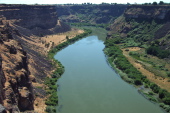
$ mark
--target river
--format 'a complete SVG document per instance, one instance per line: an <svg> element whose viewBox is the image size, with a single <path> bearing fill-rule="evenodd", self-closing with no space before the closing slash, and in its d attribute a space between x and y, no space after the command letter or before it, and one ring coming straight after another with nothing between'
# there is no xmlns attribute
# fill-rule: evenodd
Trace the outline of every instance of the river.
<svg viewBox="0 0 170 113"><path fill-rule="evenodd" d="M89 36L78 41L70 45L59 52L54 57L61 62L65 68L65 72L57 82L58 86L59 105L57 109L57 113L164 113L157 105L152 103L146 99L138 93L137 89L125 82L117 75L113 69L111 69L107 63L106 58L103 52L104 47L103 40L99 39L97 35L92 35L94 36Z"/></svg>

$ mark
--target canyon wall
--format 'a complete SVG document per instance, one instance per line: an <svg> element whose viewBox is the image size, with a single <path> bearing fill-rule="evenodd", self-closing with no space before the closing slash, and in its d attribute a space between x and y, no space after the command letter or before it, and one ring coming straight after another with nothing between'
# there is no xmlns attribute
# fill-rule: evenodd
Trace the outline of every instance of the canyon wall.
<svg viewBox="0 0 170 113"><path fill-rule="evenodd" d="M148 42L154 41L160 39L162 42L159 43L163 45L160 45L160 46L167 49L170 44L169 40L168 36L169 38L170 26L169 28L170 22L170 6L165 6L157 5L159 6L149 5L130 5L132 6L128 6L126 10L125 9L124 14L117 19L110 25L110 30L111 28L109 35L117 33L118 34L123 38L127 37L134 31L133 35L134 34L136 34L136 36L141 34L140 32L144 31L145 29L145 33L142 34L144 35L148 34L150 35L146 36L145 42L150 41ZM141 37L141 36L137 38L140 39ZM155 29L155 31L151 31L154 29ZM138 26L135 25L139 24L138 25ZM137 29L136 30L136 31L133 30ZM151 28L152 27L154 28Z"/></svg>
<svg viewBox="0 0 170 113"><path fill-rule="evenodd" d="M33 34L38 35L44 35L59 32L64 32L69 30L70 29L69 26L64 27L66 28L61 27L60 23L61 23L58 19L56 8L56 6L49 6L43 5L45 6L37 5L38 6L34 5L1 5L0 8L1 8L0 13L0 15L2 15L7 19L5 20L10 20L10 22L18 26L20 26L27 29L31 30Z"/></svg>
<svg viewBox="0 0 170 113"><path fill-rule="evenodd" d="M0 5L0 110L4 110L11 113L16 112L25 111L34 112L34 108L39 106L34 102L38 97L41 102L45 103L46 92L45 91L44 81L47 76L49 76L53 69L52 63L48 60L47 55L49 49L45 48L45 44L41 39L42 36L58 33L65 32L70 30L70 26L66 25L61 21L58 18L55 6L28 5ZM46 108L38 108L43 110Z"/></svg>
<svg viewBox="0 0 170 113"><path fill-rule="evenodd" d="M11 112L17 112L29 110L29 112L33 112L34 108L39 107L37 103L43 102L38 100L35 106L35 102L36 98L45 99L46 93L45 91L44 80L51 72L53 70L52 63L48 61L46 56L48 52L49 48L46 48L46 43L41 40L41 37L46 35L65 32L70 30L72 28L61 21L68 22L77 22L97 24L110 24L110 33L108 37L114 38L113 33L122 38L127 38L132 30L135 35L140 35L144 28L150 29L156 27L160 28L154 31L154 32L146 41L150 42L156 39L164 38L168 40L161 40L160 44L166 49L170 46L169 35L170 37L170 21L170 6L155 6L133 5L132 6L113 4L115 5L105 4L99 5L59 5L55 6L45 5L0 5L0 110L5 110ZM135 29L140 27L134 25L151 25L149 26L143 26L143 28L135 30ZM145 32L139 39L146 34Z"/></svg>
<svg viewBox="0 0 170 113"><path fill-rule="evenodd" d="M8 25L1 24L0 33L1 31L0 38L0 46L1 64L2 62L0 71L2 76L1 77L1 102L5 107L7 111L13 112L17 112L25 110L33 110L33 100L34 102L33 89L31 83L29 79L30 71L29 73L28 66L27 57L26 53L23 49L20 43L15 40L11 34L13 32ZM1 20L1 23L3 23L4 20Z"/></svg>
<svg viewBox="0 0 170 113"><path fill-rule="evenodd" d="M123 14L124 10L126 9L127 5L115 4L102 4L98 5L92 4L84 4L82 5L71 5L57 6L58 15L60 19L64 22L80 22L96 24L107 24L112 22L118 17Z"/></svg>
<svg viewBox="0 0 170 113"><path fill-rule="evenodd" d="M170 20L170 6L163 6L159 5L157 6L151 5L153 6L147 5L149 6L145 5L134 5L127 7L127 8L124 13L124 15L127 19L130 18L145 20L148 19L154 19L167 21Z"/></svg>

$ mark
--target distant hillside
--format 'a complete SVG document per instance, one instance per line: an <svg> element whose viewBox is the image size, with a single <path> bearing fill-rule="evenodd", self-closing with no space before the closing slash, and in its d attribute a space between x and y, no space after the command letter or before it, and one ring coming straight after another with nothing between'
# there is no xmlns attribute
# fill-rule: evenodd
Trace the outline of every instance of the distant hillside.
<svg viewBox="0 0 170 113"><path fill-rule="evenodd" d="M57 6L57 10L59 18L64 22L81 22L86 23L101 24L105 24L113 22L116 18L123 14L124 10L126 9L127 5L113 4L102 4L98 5L90 4L85 4L81 5L71 5Z"/></svg>
<svg viewBox="0 0 170 113"><path fill-rule="evenodd" d="M127 7L122 16L118 17L110 26L110 30L107 37L107 41L105 42L106 46L106 52L109 57L109 61L114 63L119 70L121 70L122 77L125 81L143 87L140 91L145 95L145 97L152 101L159 103L160 107L162 107L165 111L169 113L170 109L170 6L154 5L132 5ZM122 71L125 75L125 77L122 73Z"/></svg>
<svg viewBox="0 0 170 113"><path fill-rule="evenodd" d="M170 22L170 6L154 6L136 5L131 5L133 6L128 6L123 15L124 16L122 16L115 20L113 24L112 23L110 27L111 29L110 34L116 34L123 38L131 38L135 41L140 45L147 44L155 43L155 40L161 48L168 49L170 50L170 26L169 28ZM115 37L113 36L109 35L111 36L109 37ZM138 43L143 43L141 44Z"/></svg>

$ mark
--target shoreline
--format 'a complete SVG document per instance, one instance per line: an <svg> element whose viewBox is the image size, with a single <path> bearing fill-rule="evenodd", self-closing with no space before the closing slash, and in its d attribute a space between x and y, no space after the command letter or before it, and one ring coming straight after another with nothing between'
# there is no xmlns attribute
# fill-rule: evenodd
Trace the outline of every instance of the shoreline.
<svg viewBox="0 0 170 113"><path fill-rule="evenodd" d="M159 98L154 98L156 97L154 96L159 94L155 94L152 90L153 89L147 88L145 88L144 84L142 85L135 85L135 83L129 81L128 78L129 78L127 74L122 71L121 69L117 68L117 67L116 65L114 60L113 62L107 52L109 51L105 49L109 49L109 47L106 47L106 43L105 46L104 51L103 49L105 56L107 64L108 62L109 67L111 67L119 76L119 78L120 76L122 80L126 82L130 85L137 89L138 93L144 97L146 99L152 103L158 105L159 108L165 113L169 113L169 111L165 111L168 109L164 108L164 106L168 106L167 105L160 102L154 99L158 99ZM146 91L151 92L154 94L156 95L150 95L146 93ZM142 86L143 88L141 89L140 87ZM162 106L160 105L163 104ZM123 56L123 53L122 54Z"/></svg>
<svg viewBox="0 0 170 113"><path fill-rule="evenodd" d="M51 49L50 50L48 53L48 57L51 61L52 59L52 63L55 69L56 70L52 73L51 77L49 77L47 78L45 83L48 87L48 89L46 89L46 90L49 95L49 96L45 103L46 103L47 107L46 108L46 112L50 112L51 111L56 112L56 107L58 104L57 87L56 83L61 76L64 72L64 67L58 60L54 58L54 55L58 53L57 52L61 50L66 47L72 43L73 43L78 40L83 38L91 33L92 33L92 31L88 29L84 29L84 32L72 38L68 38L65 42L61 43L60 44L56 46Z"/></svg>

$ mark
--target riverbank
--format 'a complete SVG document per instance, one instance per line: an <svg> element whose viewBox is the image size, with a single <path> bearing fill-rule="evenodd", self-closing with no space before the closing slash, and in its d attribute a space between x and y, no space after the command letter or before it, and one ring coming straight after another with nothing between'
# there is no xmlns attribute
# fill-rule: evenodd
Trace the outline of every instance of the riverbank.
<svg viewBox="0 0 170 113"><path fill-rule="evenodd" d="M48 93L48 98L45 103L46 103L47 107L46 108L46 112L56 112L56 107L58 104L57 88L56 83L57 81L64 72L64 67L60 62L55 59L54 60L54 55L59 51L67 46L72 43L73 43L78 40L90 34L92 31L88 29L84 29L83 33L80 34L74 37L75 38L71 37L72 38L64 37L67 39L62 41L65 41L61 43L54 47L50 50L48 54L48 58L52 60L53 66L54 66L56 70L52 73L51 77L47 77L45 83L48 87L47 89L46 87L47 95Z"/></svg>
<svg viewBox="0 0 170 113"><path fill-rule="evenodd" d="M57 94L59 98L59 104L57 108L58 113L106 113L112 112L119 113L148 113L162 113L158 106L156 106L145 99L140 95L135 88L130 85L126 83L120 78L118 76L115 71L110 68L106 61L105 56L103 52L104 46L103 41L98 38L98 34L92 35L75 42L77 43L72 44L58 52L55 56L55 59L59 60L65 67L65 71L64 73L57 83L59 85Z"/></svg>
<svg viewBox="0 0 170 113"><path fill-rule="evenodd" d="M152 82L149 81L146 76L144 76L142 72L139 71L139 69L136 69L123 54L123 52L117 44L117 40L113 39L109 39L105 41L106 48L104 50L105 53L108 57L108 61L113 68L117 71L122 79L138 88L138 90L144 94L145 98L146 98L151 101L154 102L158 103L162 109L163 108L166 112L168 112L170 111L170 107L168 104L168 99L170 98L166 98L164 97L168 96L169 93L166 91L162 89L158 86ZM125 51L130 51L127 49L125 49Z"/></svg>
<svg viewBox="0 0 170 113"><path fill-rule="evenodd" d="M75 37L77 37L75 36L83 33L84 33L84 30L75 28L71 28L71 30L63 33L59 33L51 35L47 35L43 37L42 38L42 43L45 43L46 47L48 50L48 51L52 48L53 48L58 45L66 41L68 40L66 39L71 39Z"/></svg>

